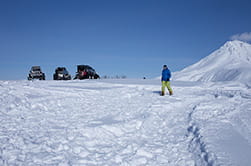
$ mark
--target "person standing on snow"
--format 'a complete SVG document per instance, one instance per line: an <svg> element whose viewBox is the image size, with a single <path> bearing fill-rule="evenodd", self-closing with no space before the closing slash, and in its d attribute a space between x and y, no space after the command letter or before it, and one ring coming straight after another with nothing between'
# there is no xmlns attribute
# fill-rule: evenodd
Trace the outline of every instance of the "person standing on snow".
<svg viewBox="0 0 251 166"><path fill-rule="evenodd" d="M166 64L165 66L164 64L162 72L162 76L161 80L162 84L161 95L164 96L165 94L165 88L166 86L169 92L169 95L173 95L173 92L170 86L170 83L171 73Z"/></svg>

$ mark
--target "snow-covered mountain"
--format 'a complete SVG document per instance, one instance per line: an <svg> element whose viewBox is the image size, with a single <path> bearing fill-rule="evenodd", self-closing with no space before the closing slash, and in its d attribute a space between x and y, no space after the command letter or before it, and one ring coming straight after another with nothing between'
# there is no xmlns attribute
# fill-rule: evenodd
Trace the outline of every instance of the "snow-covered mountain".
<svg viewBox="0 0 251 166"><path fill-rule="evenodd" d="M247 43L239 41L228 41L219 49L215 51L211 54L198 62L178 72L174 73L173 80L186 81L211 81L215 82L220 81L238 81L248 83L246 82L251 82L251 45Z"/></svg>

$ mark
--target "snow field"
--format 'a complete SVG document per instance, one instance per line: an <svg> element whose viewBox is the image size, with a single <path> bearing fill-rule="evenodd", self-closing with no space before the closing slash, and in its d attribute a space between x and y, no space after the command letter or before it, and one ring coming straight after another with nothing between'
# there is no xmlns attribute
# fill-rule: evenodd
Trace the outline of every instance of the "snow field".
<svg viewBox="0 0 251 166"><path fill-rule="evenodd" d="M0 120L1 124L0 131L0 165L6 166L17 165L33 166L38 165L48 166L111 165L132 166L143 165L168 165L173 166L212 165L243 165L250 163L251 125L250 116L251 101L250 90L244 85L236 83L232 84L192 83L173 83L174 96L159 96L160 83L154 80L145 82L141 80L107 80L87 81L36 81L32 82L24 81L0 81ZM240 147L238 152L235 152L236 146Z"/></svg>

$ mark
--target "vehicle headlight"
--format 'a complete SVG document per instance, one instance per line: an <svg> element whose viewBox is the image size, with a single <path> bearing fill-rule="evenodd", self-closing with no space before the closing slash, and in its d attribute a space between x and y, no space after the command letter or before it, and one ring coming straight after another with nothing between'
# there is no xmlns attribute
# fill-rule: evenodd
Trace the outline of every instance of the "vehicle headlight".
<svg viewBox="0 0 251 166"><path fill-rule="evenodd" d="M58 74L59 77L63 77L63 74Z"/></svg>

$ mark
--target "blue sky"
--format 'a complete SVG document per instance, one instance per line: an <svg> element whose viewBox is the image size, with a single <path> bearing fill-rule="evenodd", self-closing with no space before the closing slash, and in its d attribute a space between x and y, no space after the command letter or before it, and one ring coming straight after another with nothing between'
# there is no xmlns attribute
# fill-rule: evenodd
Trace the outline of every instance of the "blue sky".
<svg viewBox="0 0 251 166"><path fill-rule="evenodd" d="M163 64L167 64L172 71L177 71L198 61L208 55L221 46L233 36L240 36L244 33L251 36L251 0L245 0L127 0L0 0L0 80L13 80L26 79L31 66L36 65L40 65L46 74L47 79L51 79L55 68L59 66L65 66L73 76L76 73L76 64L88 64L95 68L98 73L102 76L106 75L110 76L121 75L125 75L130 78L155 77L160 75Z"/></svg>

